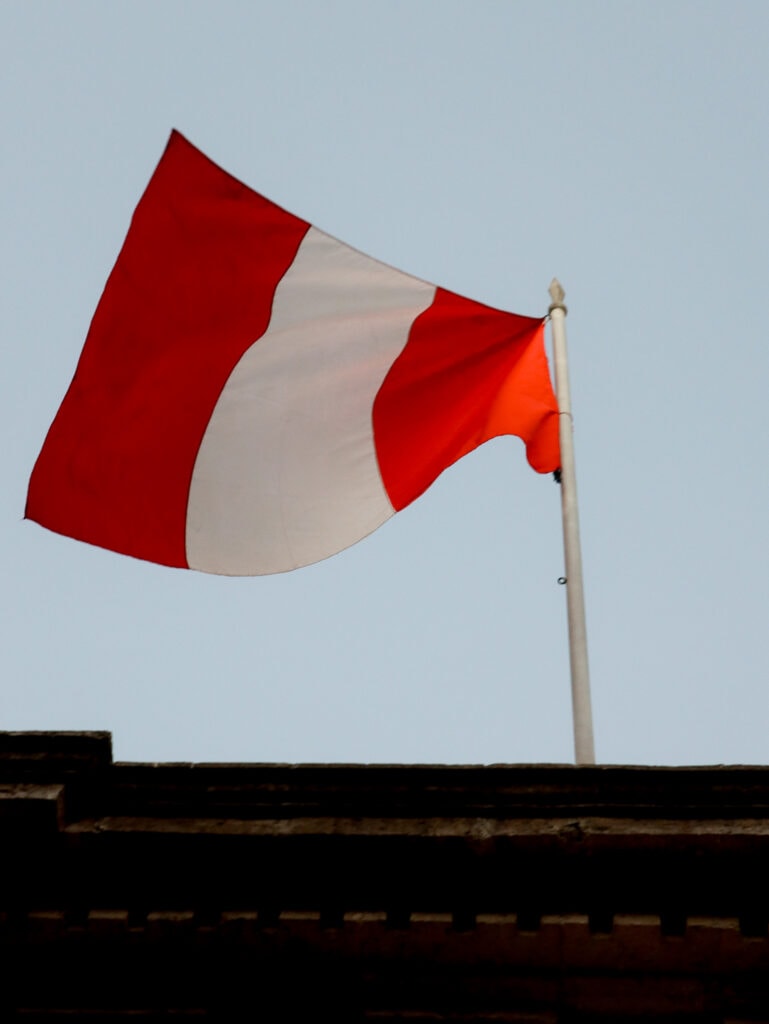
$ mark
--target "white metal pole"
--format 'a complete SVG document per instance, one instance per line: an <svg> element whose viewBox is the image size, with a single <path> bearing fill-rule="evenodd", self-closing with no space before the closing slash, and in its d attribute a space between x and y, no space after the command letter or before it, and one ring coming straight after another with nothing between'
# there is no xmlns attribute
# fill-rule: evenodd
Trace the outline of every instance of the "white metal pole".
<svg viewBox="0 0 769 1024"><path fill-rule="evenodd" d="M575 752L576 764L595 764L595 760L587 646L585 610L574 457L573 432L566 344L564 290L557 280L553 279L549 290L552 301L549 310L551 320L557 397L559 408L559 432L561 456L561 490L569 644Z"/></svg>

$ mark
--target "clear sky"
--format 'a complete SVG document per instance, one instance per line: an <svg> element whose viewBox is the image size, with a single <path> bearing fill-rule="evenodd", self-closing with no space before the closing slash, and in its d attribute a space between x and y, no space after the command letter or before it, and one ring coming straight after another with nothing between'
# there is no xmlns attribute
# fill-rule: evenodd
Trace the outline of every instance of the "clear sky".
<svg viewBox="0 0 769 1024"><path fill-rule="evenodd" d="M71 0L66 4L0 0L0 343L3 352L0 535L3 571L1 728L13 729L109 729L118 759L131 760L439 762L569 762L573 757L558 487L529 468L516 438L494 440L444 474L428 493L366 540L324 563L274 578L227 579L153 566L63 538L22 520L28 475L75 367L88 325L130 220L173 126L241 180L306 220L387 263L489 304L529 315L545 314L553 274L566 290L597 756L601 762L646 764L769 763L767 381L769 352L765 326L769 208L769 5L763 0L582 0L578 3L504 0L219 1Z"/></svg>

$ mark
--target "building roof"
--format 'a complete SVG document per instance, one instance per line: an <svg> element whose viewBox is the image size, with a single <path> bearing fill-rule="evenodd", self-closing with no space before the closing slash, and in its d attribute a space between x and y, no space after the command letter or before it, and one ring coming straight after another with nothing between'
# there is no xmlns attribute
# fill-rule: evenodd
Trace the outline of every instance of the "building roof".
<svg viewBox="0 0 769 1024"><path fill-rule="evenodd" d="M651 1019L711 1024L729 1020L769 1021L769 767L668 768L548 765L439 766L417 765L161 764L113 763L108 733L0 733L0 833L5 871L0 908L0 940L6 975L0 999L1 1020L157 1020L175 1017L209 1020L293 1020L319 1014L343 1021L635 1021Z"/></svg>

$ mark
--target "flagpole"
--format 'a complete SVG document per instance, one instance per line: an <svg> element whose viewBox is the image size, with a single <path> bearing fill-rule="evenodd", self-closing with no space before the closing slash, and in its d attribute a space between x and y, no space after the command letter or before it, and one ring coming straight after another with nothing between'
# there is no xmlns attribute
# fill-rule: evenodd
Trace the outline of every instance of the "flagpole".
<svg viewBox="0 0 769 1024"><path fill-rule="evenodd" d="M549 309L552 331L556 386L559 409L559 433L561 457L560 478L565 564L565 572L575 753L576 764L595 764L595 760L588 661L585 611L574 457L573 432L566 344L564 290L557 280L553 279L549 291L552 301Z"/></svg>

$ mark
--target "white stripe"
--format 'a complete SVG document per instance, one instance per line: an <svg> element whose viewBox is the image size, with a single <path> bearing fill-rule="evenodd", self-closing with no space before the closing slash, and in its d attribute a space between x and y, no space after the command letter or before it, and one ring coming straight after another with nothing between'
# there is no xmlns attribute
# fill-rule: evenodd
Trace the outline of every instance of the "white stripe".
<svg viewBox="0 0 769 1024"><path fill-rule="evenodd" d="M277 289L268 331L243 355L224 388L205 433L194 469L188 503L186 545L190 568L229 575L249 575L285 571L323 559L369 534L394 513L382 484L375 451L372 424L372 404L385 376L405 345L413 320L433 302L434 287L392 269L311 228Z"/></svg>

